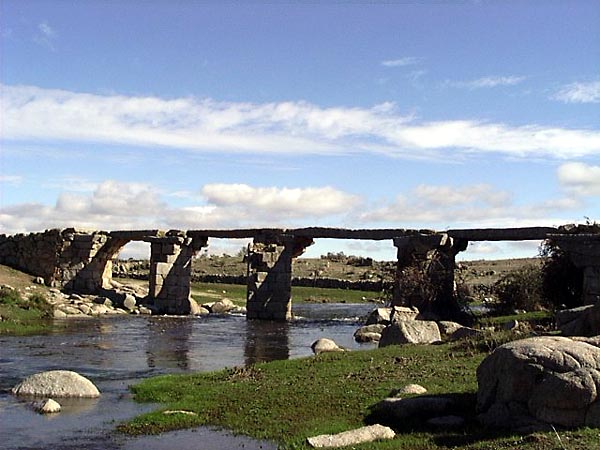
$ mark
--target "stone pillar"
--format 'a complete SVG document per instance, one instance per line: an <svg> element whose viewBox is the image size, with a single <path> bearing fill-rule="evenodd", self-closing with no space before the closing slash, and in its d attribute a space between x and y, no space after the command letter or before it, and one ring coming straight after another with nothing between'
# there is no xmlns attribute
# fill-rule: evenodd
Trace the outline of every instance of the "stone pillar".
<svg viewBox="0 0 600 450"><path fill-rule="evenodd" d="M248 265L247 314L247 319L280 320L290 320L292 316L291 309L291 293L292 259L302 254L306 247L313 243L312 239L283 235L265 234L257 235L249 246L247 261Z"/></svg>
<svg viewBox="0 0 600 450"><path fill-rule="evenodd" d="M566 252L575 266L583 270L582 301L584 305L597 304L600 300L600 234L574 234L570 235L553 235L549 237L565 252Z"/></svg>
<svg viewBox="0 0 600 450"><path fill-rule="evenodd" d="M444 319L459 320L461 315L454 293L454 280L455 258L456 254L466 249L469 241L463 240L456 240L445 234L425 234L398 238L394 238L394 244L398 249L396 277L394 285L392 306L414 306L424 313L433 313Z"/></svg>
<svg viewBox="0 0 600 450"><path fill-rule="evenodd" d="M149 296L153 301L155 306L160 313L183 315L192 313L193 304L190 298L192 261L192 257L203 247L207 245L207 238L190 238L183 232L169 232L163 237L151 237L147 239L151 245L151 253L149 283Z"/></svg>

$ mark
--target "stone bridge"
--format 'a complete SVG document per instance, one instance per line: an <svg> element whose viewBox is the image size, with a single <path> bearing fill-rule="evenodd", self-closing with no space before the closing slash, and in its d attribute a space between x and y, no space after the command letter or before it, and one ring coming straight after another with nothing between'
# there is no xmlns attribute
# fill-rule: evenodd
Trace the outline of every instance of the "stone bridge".
<svg viewBox="0 0 600 450"><path fill-rule="evenodd" d="M207 246L210 238L250 238L253 242L248 246L247 301L247 319L286 320L291 319L291 293L292 261L318 238L372 240L390 240L397 249L397 265L395 286L392 303L420 306L417 298L411 299L407 293L406 273L410 268L421 267L428 261L433 261L425 279L410 280L414 284L438 286L434 295L445 309L437 312L449 317L457 312L453 302L455 256L466 249L469 241L497 241L552 240L569 255L574 264L584 270L583 304L591 304L600 300L600 234L597 227L585 225L567 225L556 228L548 227L487 229L458 229L445 231L394 229L348 229L326 228L210 230L191 230L86 231L73 228L53 229L38 233L13 235L0 235L0 263L44 278L46 284L74 292L92 294L112 289L112 265L120 250L128 243L134 241L150 242L151 251L148 300L158 312L170 314L189 314L191 310L190 283L193 256Z"/></svg>

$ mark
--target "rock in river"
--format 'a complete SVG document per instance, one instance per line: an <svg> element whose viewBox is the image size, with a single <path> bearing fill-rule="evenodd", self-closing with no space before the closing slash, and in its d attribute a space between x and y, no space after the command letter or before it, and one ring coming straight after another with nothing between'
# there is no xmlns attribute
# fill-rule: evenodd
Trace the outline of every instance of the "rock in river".
<svg viewBox="0 0 600 450"><path fill-rule="evenodd" d="M95 398L100 396L100 393L95 385L88 379L75 372L63 370L53 370L39 373L29 376L10 391L17 396L23 395L53 397L68 397Z"/></svg>

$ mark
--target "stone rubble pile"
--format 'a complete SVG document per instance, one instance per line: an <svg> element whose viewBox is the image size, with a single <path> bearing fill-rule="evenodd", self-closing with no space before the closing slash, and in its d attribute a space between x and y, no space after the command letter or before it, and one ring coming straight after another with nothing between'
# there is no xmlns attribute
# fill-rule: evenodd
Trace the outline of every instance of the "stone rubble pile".
<svg viewBox="0 0 600 450"><path fill-rule="evenodd" d="M478 335L482 331L467 327L455 322L428 320L426 316L422 315L416 307L395 306L386 308L376 308L367 318L365 326L361 327L354 333L354 337L357 342L378 342L380 347L391 345L398 345L410 343L423 344L429 344L444 341L450 341Z"/></svg>
<svg viewBox="0 0 600 450"><path fill-rule="evenodd" d="M44 286L43 280L32 280L36 285L25 287L22 294L26 297L40 293L45 296L48 302L53 308L53 317L59 319L73 317L88 317L132 314L137 315L148 315L157 313L151 304L147 304L147 292L146 288L128 286L113 282L114 290L106 291L106 295L89 295L63 292L57 288L51 288L43 291L37 284ZM200 305L194 300L190 298L191 314L201 316L212 314L219 315L229 314L246 315L246 308L235 305L230 299L224 298L218 301L205 303ZM0 289L16 290L11 286L3 284Z"/></svg>
<svg viewBox="0 0 600 450"><path fill-rule="evenodd" d="M151 309L138 303L139 298L130 293L114 296L122 298L121 302L116 301L104 296L92 295L66 294L54 288L49 291L47 298L49 303L54 306L54 318L114 315L137 314L144 314L148 315L152 313Z"/></svg>

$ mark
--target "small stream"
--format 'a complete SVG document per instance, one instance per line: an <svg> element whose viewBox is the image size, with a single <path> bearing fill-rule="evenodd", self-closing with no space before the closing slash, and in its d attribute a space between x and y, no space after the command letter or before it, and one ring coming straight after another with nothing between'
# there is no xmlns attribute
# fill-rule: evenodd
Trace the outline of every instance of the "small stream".
<svg viewBox="0 0 600 450"><path fill-rule="evenodd" d="M183 449L276 449L275 444L232 435L224 431L205 427L168 433L158 436L129 437L115 432L114 427L123 420L153 409L154 405L140 404L133 401L128 387L144 378L161 374L209 371L263 361L311 356L310 344L322 337L332 338L339 345L350 349L371 348L374 344L356 344L352 337L362 318L376 307L371 304L303 304L294 306L294 314L298 319L288 323L245 320L244 316L193 317L131 316L73 319L63 319L60 327L50 334L21 337L0 337L0 447L7 450L28 449L92 449L155 450L176 448ZM99 399L58 400L63 406L62 413L44 416L32 411L28 401L13 397L8 391L23 378L33 373L55 369L73 370L91 379L103 394Z"/></svg>

